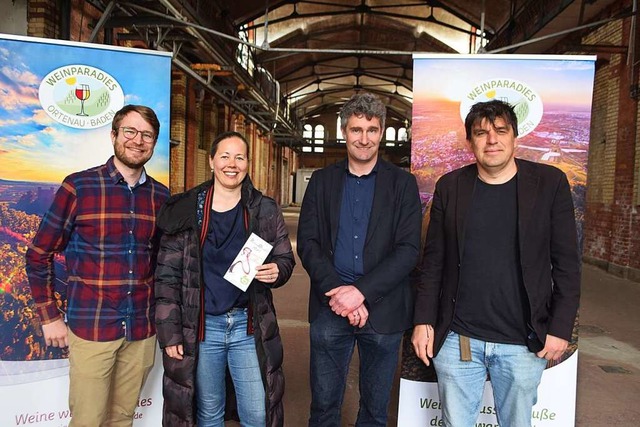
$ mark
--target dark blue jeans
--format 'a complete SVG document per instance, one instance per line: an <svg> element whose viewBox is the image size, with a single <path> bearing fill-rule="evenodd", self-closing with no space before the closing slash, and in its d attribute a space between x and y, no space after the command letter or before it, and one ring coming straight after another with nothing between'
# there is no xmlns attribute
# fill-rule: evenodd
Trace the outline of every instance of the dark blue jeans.
<svg viewBox="0 0 640 427"><path fill-rule="evenodd" d="M320 313L310 326L310 376L312 399L309 427L340 427L341 410L346 384L348 369L355 345L357 344L360 361L359 376L360 399L358 416L356 422L356 427L375 426L386 427L387 411L391 389L397 364L402 332L391 334L379 334L368 323L361 329L351 326L346 318L340 317L327 308Z"/></svg>

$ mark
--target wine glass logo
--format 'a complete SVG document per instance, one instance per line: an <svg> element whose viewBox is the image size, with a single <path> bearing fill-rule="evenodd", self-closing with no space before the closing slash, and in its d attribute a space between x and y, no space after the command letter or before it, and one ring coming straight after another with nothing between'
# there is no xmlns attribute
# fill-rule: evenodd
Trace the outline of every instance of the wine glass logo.
<svg viewBox="0 0 640 427"><path fill-rule="evenodd" d="M75 97L81 101L81 112L75 115L82 116L88 116L84 110L84 103L90 96L90 88L88 84L78 84L75 89Z"/></svg>

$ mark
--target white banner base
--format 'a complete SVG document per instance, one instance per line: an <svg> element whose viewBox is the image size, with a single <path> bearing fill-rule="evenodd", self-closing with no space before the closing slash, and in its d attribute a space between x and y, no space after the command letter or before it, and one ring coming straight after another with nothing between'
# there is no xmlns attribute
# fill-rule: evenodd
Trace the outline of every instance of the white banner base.
<svg viewBox="0 0 640 427"><path fill-rule="evenodd" d="M68 406L68 392L69 386L68 369L68 362L65 358L60 360L42 361L12 362L1 361L0 365L7 376L0 376L0 426L5 427L16 426L67 427L70 420L70 414ZM142 391L134 417L133 427L154 427L162 425L162 378L163 370L161 350L157 348L155 363ZM48 367L52 369L42 369Z"/></svg>

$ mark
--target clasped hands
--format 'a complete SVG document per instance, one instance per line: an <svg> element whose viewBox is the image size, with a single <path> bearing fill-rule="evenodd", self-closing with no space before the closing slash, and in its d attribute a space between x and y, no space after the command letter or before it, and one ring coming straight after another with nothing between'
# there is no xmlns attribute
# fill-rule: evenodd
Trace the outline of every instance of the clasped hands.
<svg viewBox="0 0 640 427"><path fill-rule="evenodd" d="M343 285L332 289L324 295L330 298L329 305L334 313L342 317L346 317L351 325L361 328L367 323L369 313L364 303L365 299L364 295L353 285Z"/></svg>

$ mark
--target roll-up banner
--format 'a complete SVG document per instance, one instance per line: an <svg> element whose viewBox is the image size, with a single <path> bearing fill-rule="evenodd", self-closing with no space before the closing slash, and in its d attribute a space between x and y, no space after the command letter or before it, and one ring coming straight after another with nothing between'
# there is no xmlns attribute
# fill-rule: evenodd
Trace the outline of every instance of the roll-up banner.
<svg viewBox="0 0 640 427"><path fill-rule="evenodd" d="M68 174L105 163L114 152L110 138L111 122L115 113L126 104L141 104L153 108L161 122L160 133L153 157L146 166L147 173L168 186L169 181L170 72L172 55L164 52L6 35L0 34L0 304L2 311L0 322L0 426L67 426L70 420L68 405L68 351L45 346L25 272L25 251L63 178ZM161 426L162 395L161 390L162 363L158 357L140 398L135 415L135 426ZM65 307L66 276L64 272L64 255L54 258L57 281L56 292L61 309Z"/></svg>
<svg viewBox="0 0 640 427"><path fill-rule="evenodd" d="M411 170L418 180L425 218L425 231L436 181L445 173L476 161L466 142L464 120L472 104L497 99L513 104L517 116L519 132L515 157L553 165L565 172L570 183L574 202L580 248L582 248L592 96L596 56L522 55L414 55L414 68ZM415 357L408 335L404 338L398 416L398 426L409 427L443 426L435 372ZM550 426L566 427L575 425L576 382L578 349L576 320L572 341L561 361L546 368L538 392L538 401L532 412L532 426ZM487 381L476 427L498 426L490 383Z"/></svg>

